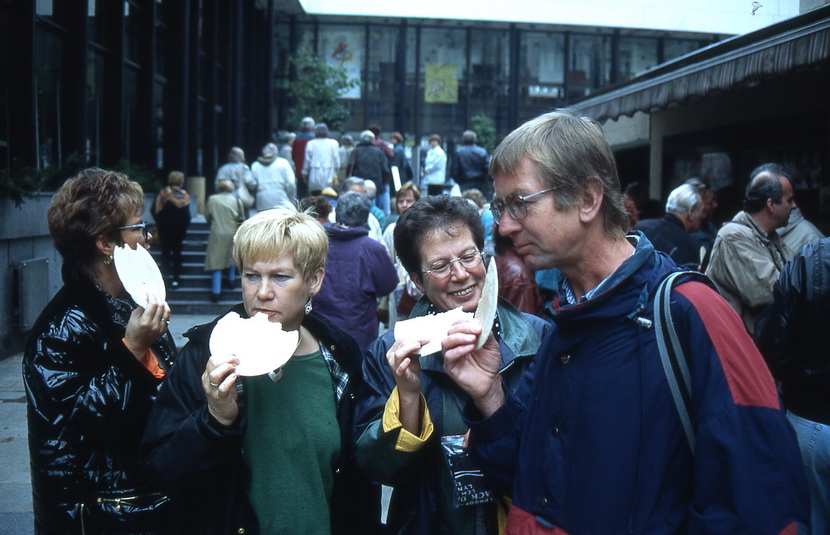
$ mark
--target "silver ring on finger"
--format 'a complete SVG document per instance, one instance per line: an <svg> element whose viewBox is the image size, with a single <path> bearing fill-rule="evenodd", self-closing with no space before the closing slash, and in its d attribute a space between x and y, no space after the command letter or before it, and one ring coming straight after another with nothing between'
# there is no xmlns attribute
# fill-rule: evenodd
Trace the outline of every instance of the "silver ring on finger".
<svg viewBox="0 0 830 535"><path fill-rule="evenodd" d="M220 384L214 383L209 381L210 386L215 387L213 388L217 388L221 385Z"/></svg>

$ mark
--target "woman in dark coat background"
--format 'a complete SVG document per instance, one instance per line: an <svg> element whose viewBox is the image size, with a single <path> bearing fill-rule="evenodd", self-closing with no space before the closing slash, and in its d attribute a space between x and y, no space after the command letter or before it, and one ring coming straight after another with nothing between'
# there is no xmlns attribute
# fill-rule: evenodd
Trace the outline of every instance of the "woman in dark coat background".
<svg viewBox="0 0 830 535"><path fill-rule="evenodd" d="M138 464L138 446L145 422L163 376L170 365L176 348L167 330L170 314L168 305L151 297L146 307L138 307L125 292L112 261L114 246L149 247L150 236L141 218L144 207L141 186L119 173L89 168L64 184L54 196L47 214L50 233L63 260L62 272L64 284L36 321L26 347L23 362L23 377L26 390L35 533L106 533L111 534L162 533L166 526L167 498L147 484Z"/></svg>
<svg viewBox="0 0 830 535"><path fill-rule="evenodd" d="M166 274L170 279L171 287L179 287L181 271L183 242L191 219L190 208L190 196L184 188L184 174L179 171L172 171L168 177L168 186L160 191L154 201L153 215L157 225L162 248L162 256L165 266Z"/></svg>

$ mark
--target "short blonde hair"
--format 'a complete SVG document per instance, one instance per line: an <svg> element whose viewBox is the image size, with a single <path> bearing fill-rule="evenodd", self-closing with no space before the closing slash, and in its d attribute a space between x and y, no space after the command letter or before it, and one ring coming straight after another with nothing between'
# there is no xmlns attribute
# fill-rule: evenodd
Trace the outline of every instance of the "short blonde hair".
<svg viewBox="0 0 830 535"><path fill-rule="evenodd" d="M233 247L233 258L240 273L244 266L260 261L268 261L287 255L291 257L305 280L309 280L314 273L325 267L328 251L328 237L322 225L308 212L300 212L292 207L281 207L260 212L245 221L235 233Z"/></svg>
<svg viewBox="0 0 830 535"><path fill-rule="evenodd" d="M183 187L185 180L184 173L180 171L173 171L169 173L167 182L169 186Z"/></svg>

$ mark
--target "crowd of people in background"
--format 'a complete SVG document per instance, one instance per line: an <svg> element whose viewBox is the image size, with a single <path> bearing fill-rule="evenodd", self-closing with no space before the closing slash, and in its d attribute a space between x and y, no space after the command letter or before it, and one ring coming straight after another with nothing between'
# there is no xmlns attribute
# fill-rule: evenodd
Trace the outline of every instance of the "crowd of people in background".
<svg viewBox="0 0 830 535"><path fill-rule="evenodd" d="M462 131L459 145L448 154L438 133L427 136L422 158L412 162L404 136L370 124L357 135L334 136L326 124L304 117L298 133L281 132L249 166L243 149L234 146L218 170L203 213L210 228L204 270L210 274L212 301L241 284L241 302L206 325L194 326L178 356L167 328L171 308L151 297L140 307L125 291L111 260L115 246L150 247L142 191L123 174L87 169L64 184L48 209L49 230L63 259L64 286L35 324L24 358L36 527L39 533L393 533L397 534L686 533L821 534L830 531L830 360L821 326L830 316L830 241L798 211L791 169L778 163L761 163L748 177L741 210L727 214L706 178L678 179L661 203L636 180L622 188L613 155L597 122L558 109L514 129L490 155L472 130ZM289 362L278 370L254 377L238 375L236 354L212 354L211 333L228 313L250 318L260 314L300 335ZM181 172L172 172L152 206L171 289L180 286L183 242L193 207ZM495 320L485 327L478 319L457 320L441 339L441 349L421 356L429 337L399 337L396 322L456 311L478 312L491 258L498 272Z"/></svg>

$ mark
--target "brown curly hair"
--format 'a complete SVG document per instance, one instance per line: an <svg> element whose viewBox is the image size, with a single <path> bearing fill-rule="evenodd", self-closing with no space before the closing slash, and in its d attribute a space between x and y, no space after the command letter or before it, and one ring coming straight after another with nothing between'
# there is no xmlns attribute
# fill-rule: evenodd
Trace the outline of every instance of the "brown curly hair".
<svg viewBox="0 0 830 535"><path fill-rule="evenodd" d="M69 275L76 278L83 274L93 275L95 260L99 254L96 244L97 237L105 235L113 241L120 242L120 233L115 228L127 225L130 218L144 212L144 198L141 186L121 173L95 168L90 168L82 171L75 177L66 181L54 195L47 213L48 227L56 248L61 255Z"/></svg>

